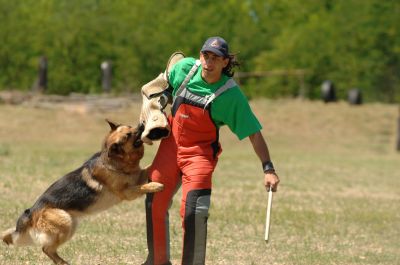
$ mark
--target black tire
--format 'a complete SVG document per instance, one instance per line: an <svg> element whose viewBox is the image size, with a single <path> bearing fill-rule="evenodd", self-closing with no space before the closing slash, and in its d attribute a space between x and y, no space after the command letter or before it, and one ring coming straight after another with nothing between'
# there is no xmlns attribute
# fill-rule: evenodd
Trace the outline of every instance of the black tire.
<svg viewBox="0 0 400 265"><path fill-rule="evenodd" d="M326 81L324 81L321 86L321 96L322 100L326 103L330 102L334 102L337 100L336 95L335 87L332 81L328 80Z"/></svg>
<svg viewBox="0 0 400 265"><path fill-rule="evenodd" d="M356 88L355 88L348 90L348 100L349 104L354 105L361 105L362 103L362 95L360 90Z"/></svg>

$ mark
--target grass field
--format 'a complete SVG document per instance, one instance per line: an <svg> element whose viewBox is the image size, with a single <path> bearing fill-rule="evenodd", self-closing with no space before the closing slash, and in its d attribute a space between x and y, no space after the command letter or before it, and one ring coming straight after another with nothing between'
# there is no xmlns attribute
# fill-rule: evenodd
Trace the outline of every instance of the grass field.
<svg viewBox="0 0 400 265"><path fill-rule="evenodd" d="M225 127L221 132L222 144L224 149L214 176L214 184L210 214L207 253L207 265L256 265L277 264L287 265L370 264L400 265L400 154L395 151L397 109L396 105L368 104L357 107L350 106L344 102L326 105L320 102L289 100L258 100L250 103L264 127L263 132L267 139L275 165L281 178L281 184L274 198L270 242L267 246L263 240L267 200L260 164L247 139L241 142ZM112 112L82 114L63 110L47 110L20 106L0 105L0 231L12 227L22 211L31 206L37 197L57 178L76 168L98 149L109 126L103 121L106 117L119 122L134 124L138 117L139 106ZM82 220L75 237L60 249L60 255L73 264L140 264L146 256L144 197L135 201L121 204L105 212ZM0 243L0 264L52 264L38 247L12 248ZM177 193L170 213L171 231L171 252L174 265L179 264L182 243L179 210L180 193ZM158 146L148 146L142 165L150 163Z"/></svg>

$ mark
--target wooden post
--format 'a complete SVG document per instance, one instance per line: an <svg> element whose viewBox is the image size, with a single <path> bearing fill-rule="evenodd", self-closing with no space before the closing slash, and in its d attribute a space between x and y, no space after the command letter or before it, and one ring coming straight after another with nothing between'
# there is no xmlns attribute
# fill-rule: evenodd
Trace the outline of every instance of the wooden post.
<svg viewBox="0 0 400 265"><path fill-rule="evenodd" d="M305 87L304 77L304 73L302 73L298 75L299 85L299 96L301 99L305 99L307 95L306 86Z"/></svg>
<svg viewBox="0 0 400 265"><path fill-rule="evenodd" d="M397 123L398 123L397 126L397 143L396 150L399 151L400 151L400 105L399 107L399 111Z"/></svg>
<svg viewBox="0 0 400 265"><path fill-rule="evenodd" d="M45 56L41 56L39 60L38 72L38 76L37 79L34 84L32 90L34 91L43 92L46 90L47 86L47 76L48 64L47 59Z"/></svg>
<svg viewBox="0 0 400 265"><path fill-rule="evenodd" d="M107 93L111 91L112 70L112 67L111 62L107 61L105 61L101 64L102 80L102 86L103 92L105 92Z"/></svg>

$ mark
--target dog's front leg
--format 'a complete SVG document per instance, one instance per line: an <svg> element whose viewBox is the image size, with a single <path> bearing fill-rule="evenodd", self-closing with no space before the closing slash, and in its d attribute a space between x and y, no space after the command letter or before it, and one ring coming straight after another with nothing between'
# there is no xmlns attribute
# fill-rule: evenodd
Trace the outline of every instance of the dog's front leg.
<svg viewBox="0 0 400 265"><path fill-rule="evenodd" d="M124 189L122 193L123 193L125 199L130 200L132 200L144 194L148 193L152 193L161 191L164 189L164 185L160 183L156 182L152 182L148 183L139 185L128 185L126 189Z"/></svg>
<svg viewBox="0 0 400 265"><path fill-rule="evenodd" d="M152 193L162 191L164 187L164 185L158 182L149 182L148 174L148 170L149 166L146 167L146 168L142 170L140 177L136 185L133 186L133 189L142 194L147 193Z"/></svg>
<svg viewBox="0 0 400 265"><path fill-rule="evenodd" d="M138 192L145 193L152 193L162 191L164 189L164 185L158 182L150 182L145 184L134 187L140 191Z"/></svg>

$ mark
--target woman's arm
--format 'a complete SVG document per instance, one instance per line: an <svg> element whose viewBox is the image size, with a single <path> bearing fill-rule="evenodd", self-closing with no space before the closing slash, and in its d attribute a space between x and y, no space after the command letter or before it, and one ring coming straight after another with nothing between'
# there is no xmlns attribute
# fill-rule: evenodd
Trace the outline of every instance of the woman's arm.
<svg viewBox="0 0 400 265"><path fill-rule="evenodd" d="M280 181L278 176L276 173L272 163L266 141L261 133L261 131L258 132L253 134L249 136L249 138L253 146L255 152L259 158L263 166L264 174L264 186L265 186L268 191L271 185L273 191L277 191L277 188Z"/></svg>

